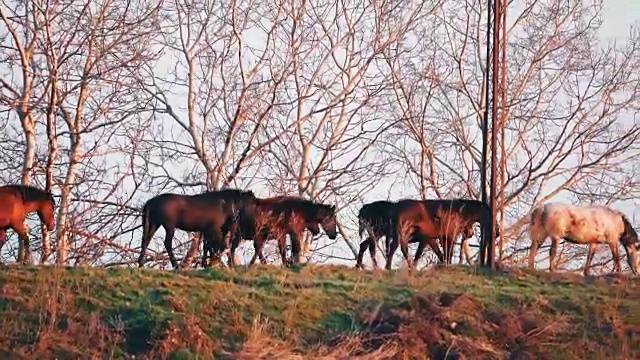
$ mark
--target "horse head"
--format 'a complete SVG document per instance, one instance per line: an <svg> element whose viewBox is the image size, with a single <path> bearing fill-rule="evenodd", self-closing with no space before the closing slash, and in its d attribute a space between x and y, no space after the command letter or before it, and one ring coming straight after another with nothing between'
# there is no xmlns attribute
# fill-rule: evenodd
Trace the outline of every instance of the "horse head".
<svg viewBox="0 0 640 360"><path fill-rule="evenodd" d="M252 190L240 190L239 195L241 203L248 204L256 201L256 197Z"/></svg>
<svg viewBox="0 0 640 360"><path fill-rule="evenodd" d="M55 229L55 201L52 195L48 194L48 197L46 201L41 201L38 207L37 212L38 217L45 226L49 232L54 231Z"/></svg>
<svg viewBox="0 0 640 360"><path fill-rule="evenodd" d="M627 255L627 260L631 269L634 274L640 273L640 240L637 233L631 224L625 216L621 214L623 221L624 225L624 229L620 239L620 243L622 243L626 251Z"/></svg>
<svg viewBox="0 0 640 360"><path fill-rule="evenodd" d="M463 233L464 239L468 239L474 236L475 234L474 230L472 225L467 227L463 230Z"/></svg>
<svg viewBox="0 0 640 360"><path fill-rule="evenodd" d="M317 204L318 208L318 219L320 223L330 239L332 240L336 239L337 235L337 230L336 209L335 205Z"/></svg>
<svg viewBox="0 0 640 360"><path fill-rule="evenodd" d="M317 236L320 232L320 229L317 223L313 222L311 222L307 224L307 228L311 233L313 236Z"/></svg>

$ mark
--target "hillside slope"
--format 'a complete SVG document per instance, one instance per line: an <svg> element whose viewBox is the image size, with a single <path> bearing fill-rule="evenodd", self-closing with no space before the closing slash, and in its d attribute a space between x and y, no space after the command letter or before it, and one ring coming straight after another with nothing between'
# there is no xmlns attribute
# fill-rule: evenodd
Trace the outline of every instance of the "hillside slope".
<svg viewBox="0 0 640 360"><path fill-rule="evenodd" d="M194 359L301 359L306 358L397 359L472 359L628 359L640 356L640 281L626 278L584 278L580 276L512 270L507 273L478 273L476 268L460 267L427 270L413 274L401 271L389 274L382 272L368 273L340 267L305 267L293 270L267 266L257 266L251 269L190 271L179 274L155 270L78 268L67 269L5 267L0 270L0 358L22 359L149 358Z"/></svg>

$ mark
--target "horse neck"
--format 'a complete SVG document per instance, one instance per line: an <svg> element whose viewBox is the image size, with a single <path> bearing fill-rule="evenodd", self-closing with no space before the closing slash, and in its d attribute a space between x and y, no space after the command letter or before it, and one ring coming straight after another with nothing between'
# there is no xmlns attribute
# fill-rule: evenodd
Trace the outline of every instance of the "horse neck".
<svg viewBox="0 0 640 360"><path fill-rule="evenodd" d="M466 203L460 208L459 212L463 220L470 223L480 222L482 218L482 214L485 208L483 204L470 203Z"/></svg>
<svg viewBox="0 0 640 360"><path fill-rule="evenodd" d="M270 201L270 199L262 199L256 198L255 202L256 206L259 211L270 211L276 213L280 213L284 211L282 204L278 202Z"/></svg>
<svg viewBox="0 0 640 360"><path fill-rule="evenodd" d="M39 212L41 208L42 204L40 201L25 201L24 204L25 209L25 213L28 214L34 212Z"/></svg>

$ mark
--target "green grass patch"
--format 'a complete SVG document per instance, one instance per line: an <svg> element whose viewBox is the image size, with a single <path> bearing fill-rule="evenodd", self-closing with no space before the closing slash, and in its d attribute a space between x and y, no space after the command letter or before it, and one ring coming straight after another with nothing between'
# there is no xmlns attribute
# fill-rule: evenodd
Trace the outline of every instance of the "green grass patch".
<svg viewBox="0 0 640 360"><path fill-rule="evenodd" d="M93 268L7 267L0 270L0 331L5 335L0 342L1 356L20 359L89 356L100 358L155 358L188 359L233 358L240 353L251 359L251 351L273 351L274 358L296 353L311 356L354 356L358 353L393 351L396 357L411 357L410 351L440 355L449 348L467 355L482 354L499 358L513 356L520 350L546 359L548 349L578 357L600 356L626 358L637 350L640 323L639 280L624 278L589 278L516 269L508 272L493 272L467 267L454 267L421 271L366 272L337 266L301 266L291 269L260 265L252 268L192 270L179 273L146 269ZM339 354L335 351L353 351Z"/></svg>

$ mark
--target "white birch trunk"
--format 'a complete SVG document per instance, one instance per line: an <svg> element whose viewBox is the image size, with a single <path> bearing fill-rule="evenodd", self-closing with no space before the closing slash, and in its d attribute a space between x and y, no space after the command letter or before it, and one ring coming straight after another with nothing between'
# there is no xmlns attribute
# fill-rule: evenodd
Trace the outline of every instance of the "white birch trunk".
<svg viewBox="0 0 640 360"><path fill-rule="evenodd" d="M27 111L21 110L20 113L21 120L25 137L25 150L23 159L23 163L21 183L27 185L31 183L32 174L32 170L35 162L36 144L35 128L32 117L25 112ZM19 239L18 262L20 262L26 255L26 254L23 242ZM29 264L31 264L31 258L25 260ZM23 109L28 105L23 104Z"/></svg>

